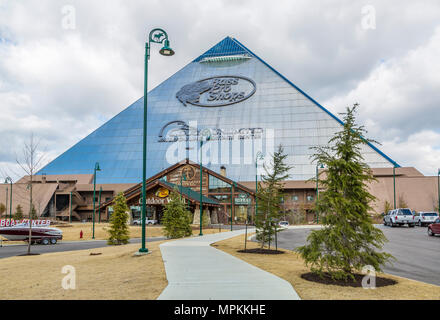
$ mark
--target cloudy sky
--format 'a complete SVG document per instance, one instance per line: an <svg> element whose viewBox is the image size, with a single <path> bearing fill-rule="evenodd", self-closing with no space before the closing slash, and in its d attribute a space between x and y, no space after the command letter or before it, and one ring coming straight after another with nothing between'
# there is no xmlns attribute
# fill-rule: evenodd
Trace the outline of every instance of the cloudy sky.
<svg viewBox="0 0 440 320"><path fill-rule="evenodd" d="M30 0L26 1L0 0L0 169L17 171L14 160L32 131L39 140L50 161L143 95L144 42L150 29L159 26L167 31L176 54L173 58L160 57L153 49L149 73L149 87L153 88L226 36L235 37L328 109L336 114L355 102L360 103L359 121L367 127L370 137L382 143L381 149L403 166L414 166L427 175L435 175L440 163L440 6L439 0L425 1L355 1L351 0L319 1L278 0L274 1L238 0L119 0Z"/></svg>

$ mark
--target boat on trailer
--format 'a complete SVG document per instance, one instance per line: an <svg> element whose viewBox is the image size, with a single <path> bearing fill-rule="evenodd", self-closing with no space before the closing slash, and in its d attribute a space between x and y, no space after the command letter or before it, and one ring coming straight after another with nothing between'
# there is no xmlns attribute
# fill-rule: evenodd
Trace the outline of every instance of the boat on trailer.
<svg viewBox="0 0 440 320"><path fill-rule="evenodd" d="M33 225L31 234L32 236L31 242L33 243L52 244L56 244L58 240L62 240L62 232L60 229L52 227L39 225ZM29 223L22 223L11 226L0 227L0 236L4 237L10 241L29 241Z"/></svg>

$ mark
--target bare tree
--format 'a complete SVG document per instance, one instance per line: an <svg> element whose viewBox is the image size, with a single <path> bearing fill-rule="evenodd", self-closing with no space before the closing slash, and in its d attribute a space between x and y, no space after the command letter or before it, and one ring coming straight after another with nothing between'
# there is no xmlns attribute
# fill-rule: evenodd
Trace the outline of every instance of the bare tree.
<svg viewBox="0 0 440 320"><path fill-rule="evenodd" d="M36 172L41 169L44 159L44 154L39 151L39 147L40 141L35 141L33 133L32 132L29 141L24 143L21 160L16 156L16 162L29 178L27 185L28 190L29 188L29 232L28 249L27 253L29 256L32 240L32 220L33 196L32 190L33 186L33 177Z"/></svg>

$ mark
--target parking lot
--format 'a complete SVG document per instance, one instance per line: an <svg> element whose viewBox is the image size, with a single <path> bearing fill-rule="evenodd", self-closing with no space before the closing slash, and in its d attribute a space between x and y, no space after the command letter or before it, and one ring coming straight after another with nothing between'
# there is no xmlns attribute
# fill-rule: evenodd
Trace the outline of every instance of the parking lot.
<svg viewBox="0 0 440 320"><path fill-rule="evenodd" d="M427 236L427 227L417 227L413 228L403 227L386 227L382 225L376 226L382 230L389 241L384 246L385 251L392 254L396 259L392 265L388 264L384 267L384 272L436 285L440 285L440 236L433 237ZM305 244L307 236L312 229L290 229L283 231L278 234L278 246L286 249L293 250L297 247Z"/></svg>

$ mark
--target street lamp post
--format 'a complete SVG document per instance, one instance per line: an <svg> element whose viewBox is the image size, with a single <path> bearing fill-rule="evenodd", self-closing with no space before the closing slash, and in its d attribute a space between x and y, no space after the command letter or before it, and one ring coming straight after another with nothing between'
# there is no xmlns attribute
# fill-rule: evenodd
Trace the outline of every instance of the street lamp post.
<svg viewBox="0 0 440 320"><path fill-rule="evenodd" d="M316 203L315 207L316 213L316 218L317 225L319 222L319 213L318 209L317 204L319 197L319 190L318 186L319 178L319 168L324 168L323 164L317 163L316 168Z"/></svg>
<svg viewBox="0 0 440 320"><path fill-rule="evenodd" d="M94 172L94 180L93 199L93 226L92 239L95 239L95 212L96 214L95 207L95 203L96 185L96 173L97 171L101 171L100 167L98 162L95 163Z"/></svg>
<svg viewBox="0 0 440 320"><path fill-rule="evenodd" d="M202 169L203 165L202 159L203 149L202 151L204 140L203 142L203 137L206 136L206 141L210 141L210 133L209 129L204 129L201 134L200 145L200 229L199 236L203 236L202 230L203 218L203 208L202 189L202 181L203 173Z"/></svg>
<svg viewBox="0 0 440 320"><path fill-rule="evenodd" d="M10 223L12 219L12 190L13 184L12 179L8 176L7 178L6 176L5 182L6 184L9 180L10 184L10 197L9 206L10 212L9 217ZM6 213L7 215L7 210Z"/></svg>
<svg viewBox="0 0 440 320"><path fill-rule="evenodd" d="M5 202L5 214L7 217L8 209L8 193L9 195L8 191L8 187L6 187Z"/></svg>
<svg viewBox="0 0 440 320"><path fill-rule="evenodd" d="M396 209L396 190L395 175L395 168L396 168L394 164L393 166L393 188L394 192L393 190L394 194L394 209Z"/></svg>
<svg viewBox="0 0 440 320"><path fill-rule="evenodd" d="M230 222L230 230L233 231L233 189L234 183L232 183L231 186L231 205Z"/></svg>
<svg viewBox="0 0 440 320"><path fill-rule="evenodd" d="M69 203L69 209L70 207L69 214L69 223L73 222L72 221L72 191L70 192Z"/></svg>
<svg viewBox="0 0 440 320"><path fill-rule="evenodd" d="M148 253L148 250L145 245L146 239L146 227L145 223L146 217L146 179L147 163L146 159L147 153L147 121L148 83L148 61L150 57L150 43L163 43L163 48L158 52L162 55L167 56L171 56L175 53L169 46L169 42L167 33L162 29L156 28L151 30L149 34L148 39L145 44L145 57L144 80L144 98L143 131L143 149L142 192L142 246L139 250L139 253Z"/></svg>
<svg viewBox="0 0 440 320"><path fill-rule="evenodd" d="M182 171L180 179L180 200L182 200L182 180L185 181L186 181L186 176L184 172Z"/></svg>
<svg viewBox="0 0 440 320"><path fill-rule="evenodd" d="M255 200L255 219L257 219L258 209L258 200L257 196L258 190L258 160L260 160L264 159L263 153L260 151L258 151L256 155L255 165L256 169L255 182L256 189Z"/></svg>
<svg viewBox="0 0 440 320"><path fill-rule="evenodd" d="M438 207L438 211L440 215L440 169L438 169L438 202L439 200Z"/></svg>
<svg viewBox="0 0 440 320"><path fill-rule="evenodd" d="M99 223L101 223L101 198L102 190L102 186L100 186L99 194L99 198L98 202L99 200L98 211Z"/></svg>

